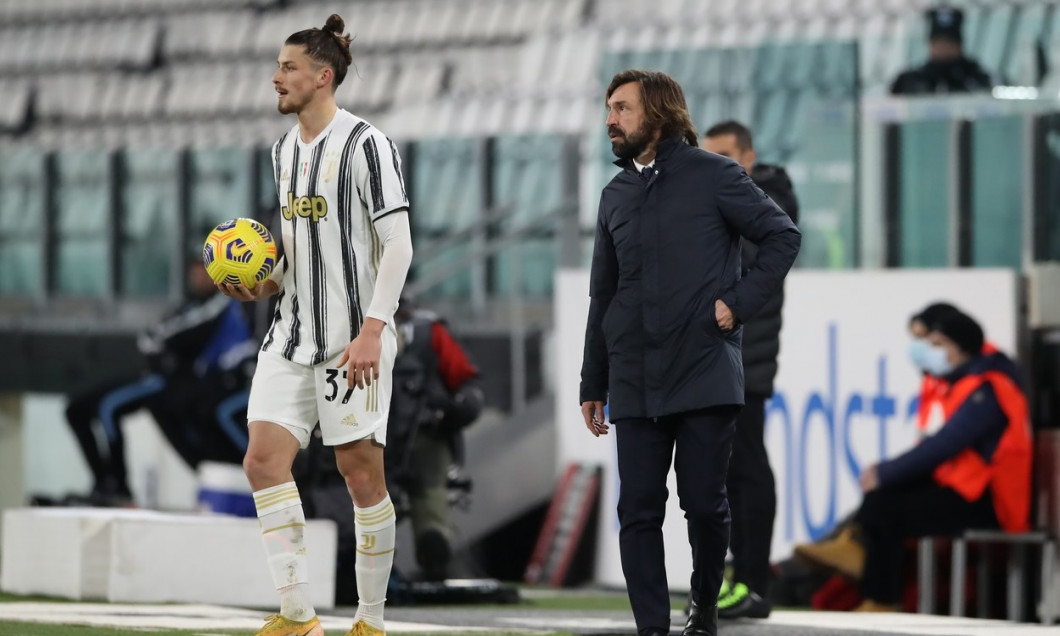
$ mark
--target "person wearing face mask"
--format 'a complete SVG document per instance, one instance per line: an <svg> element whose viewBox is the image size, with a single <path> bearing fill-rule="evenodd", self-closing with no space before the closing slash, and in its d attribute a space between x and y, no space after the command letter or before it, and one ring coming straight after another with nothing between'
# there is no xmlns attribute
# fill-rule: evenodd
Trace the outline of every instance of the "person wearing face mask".
<svg viewBox="0 0 1060 636"><path fill-rule="evenodd" d="M929 305L909 319L908 329L911 339L909 347L909 355L913 365L922 373L921 388L917 408L916 426L921 435L926 435L936 430L943 423L940 414L941 398L946 385L936 376L927 371L924 362L924 355L930 346L928 338L931 326L937 323L944 317L952 313L958 312L957 308L951 304L941 302Z"/></svg>
<svg viewBox="0 0 1060 636"><path fill-rule="evenodd" d="M863 603L854 611L896 611L900 601L903 543L912 537L957 534L968 528L999 528L1012 532L1026 531L1029 526L1032 444L1026 397L1021 389L1015 364L1001 352L984 353L983 331L974 319L958 311L944 315L931 329L921 359L924 370L945 383L939 396L946 421L943 427L898 457L865 468L859 480L865 497L853 519L859 540L846 542L843 563L823 561L819 564L835 567L858 580ZM825 552L804 549L795 552L811 560Z"/></svg>
<svg viewBox="0 0 1060 636"><path fill-rule="evenodd" d="M921 389L918 402L916 423L919 433L923 436L935 433L945 420L941 410L947 388L946 382L927 368L926 356L930 348L929 335L931 327L950 314L961 312L953 304L938 302L929 305L910 318L908 329L911 338L909 353L911 361L922 373ZM989 355L998 352L998 348L989 341L984 341L982 355Z"/></svg>

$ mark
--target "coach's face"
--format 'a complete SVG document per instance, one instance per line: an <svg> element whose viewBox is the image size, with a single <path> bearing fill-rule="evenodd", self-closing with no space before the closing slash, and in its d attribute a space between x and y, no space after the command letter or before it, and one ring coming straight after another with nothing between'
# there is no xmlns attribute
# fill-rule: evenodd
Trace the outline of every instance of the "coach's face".
<svg viewBox="0 0 1060 636"><path fill-rule="evenodd" d="M307 56L303 45L284 45L277 60L277 70L272 80L278 95L278 111L283 114L299 113L305 106L311 102L317 89L326 81L322 68Z"/></svg>
<svg viewBox="0 0 1060 636"><path fill-rule="evenodd" d="M606 121L606 125L614 154L623 159L632 159L641 155L653 140L654 131L648 129L646 112L641 96L640 86L638 82L629 82L618 87L607 100L608 115Z"/></svg>

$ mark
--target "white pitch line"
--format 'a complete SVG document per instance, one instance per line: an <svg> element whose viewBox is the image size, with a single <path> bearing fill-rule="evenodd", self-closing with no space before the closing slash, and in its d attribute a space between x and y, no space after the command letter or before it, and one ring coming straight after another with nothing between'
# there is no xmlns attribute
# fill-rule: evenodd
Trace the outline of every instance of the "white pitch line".
<svg viewBox="0 0 1060 636"><path fill-rule="evenodd" d="M920 636L951 636L956 633L965 636L1060 636L1060 627L1046 627L1039 625L957 617L900 613L871 614L865 613L807 611L774 611L768 619L760 621L744 620L739 625L751 625L755 624L854 631L880 631ZM591 630L596 631L636 631L633 620L589 617L525 617L500 617L499 622L525 628L565 631ZM683 624L685 618L682 612L674 612L671 617L672 625Z"/></svg>
<svg viewBox="0 0 1060 636"><path fill-rule="evenodd" d="M920 636L948 636L954 634L965 636L1060 636L1060 628L1034 624L960 617L905 613L868 613L801 611L775 611L763 624L797 626L862 631L883 631Z"/></svg>
<svg viewBox="0 0 1060 636"><path fill-rule="evenodd" d="M0 604L0 621L15 621L54 624L76 624L90 626L136 629L231 630L255 630L261 627L266 612L207 605L124 605L120 604L15 602ZM386 621L387 633L439 633L459 631L483 631L483 629L433 624ZM321 623L327 631L347 631L352 625L352 617L320 615Z"/></svg>

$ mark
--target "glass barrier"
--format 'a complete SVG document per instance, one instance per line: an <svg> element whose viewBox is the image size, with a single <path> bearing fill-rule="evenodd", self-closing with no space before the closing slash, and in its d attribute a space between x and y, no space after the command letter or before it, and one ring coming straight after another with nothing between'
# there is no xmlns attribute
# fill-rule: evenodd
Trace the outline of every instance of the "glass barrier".
<svg viewBox="0 0 1060 636"><path fill-rule="evenodd" d="M38 296L44 293L44 235L46 211L46 198L45 153L32 148L21 147L5 149L4 160L0 162L0 296Z"/></svg>
<svg viewBox="0 0 1060 636"><path fill-rule="evenodd" d="M1041 146L1039 158L1041 162L1035 169L1040 185L1038 192L1042 199L1038 203L1036 236L1034 249L1036 258L1042 260L1060 261L1060 178L1056 178L1060 173L1060 114L1053 114L1043 118L1041 138L1037 141ZM1058 25L1060 25L1060 12L1058 12Z"/></svg>
<svg viewBox="0 0 1060 636"><path fill-rule="evenodd" d="M272 161L272 152L271 147L263 147L254 152L255 169L257 173L257 182L258 186L256 194L254 218L268 225L273 229L273 224L277 222L280 208L276 182L276 178Z"/></svg>
<svg viewBox="0 0 1060 636"><path fill-rule="evenodd" d="M917 121L903 124L900 130L900 175L899 179L900 199L899 224L901 235L899 265L903 267L945 267L949 262L949 212L950 196L949 179L952 157L950 138L950 121Z"/></svg>
<svg viewBox="0 0 1060 636"><path fill-rule="evenodd" d="M458 262L466 255L469 241L435 254L433 258L427 258L431 244L480 221L482 217L484 196L482 140L471 138L425 140L417 143L412 155L409 193L414 246L421 251L414 259L413 275ZM466 297L471 291L471 272L464 266L443 282L426 291L424 297Z"/></svg>
<svg viewBox="0 0 1060 636"><path fill-rule="evenodd" d="M143 149L128 149L124 154L122 182L120 186L123 217L120 222L122 230L121 246L119 252L121 291L122 295L144 297L163 297L169 294L174 251L180 250L183 241L175 240L179 215L179 154L177 150Z"/></svg>
<svg viewBox="0 0 1060 636"><path fill-rule="evenodd" d="M57 159L58 170L56 232L56 293L60 295L103 298L108 295L110 260L109 217L112 206L110 186L111 155L108 151L90 150L68 150L59 153Z"/></svg>
<svg viewBox="0 0 1060 636"><path fill-rule="evenodd" d="M799 132L787 141L791 158L787 165L800 206L799 228L802 233L802 244L796 266L833 269L851 268L857 266L860 256L856 251L857 239L856 200L857 105L853 101L807 97L792 129Z"/></svg>
<svg viewBox="0 0 1060 636"><path fill-rule="evenodd" d="M254 206L257 200L257 193L252 192L252 171L255 165L252 159L252 151L245 148L197 149L191 151L190 170L189 178L191 191L187 242L185 248L189 254L197 249L201 250L202 244L211 229L224 221L238 217L253 217L258 211Z"/></svg>
<svg viewBox="0 0 1060 636"><path fill-rule="evenodd" d="M508 231L517 230L557 212L563 199L563 138L558 135L522 135L496 138L492 166L495 206L511 206L511 210L501 227ZM513 260L519 258L521 292L530 297L548 297L551 293L556 260L555 221L543 221L533 233L496 257L496 276L494 290L498 295L507 295L512 292L513 277L512 272Z"/></svg>
<svg viewBox="0 0 1060 636"><path fill-rule="evenodd" d="M1010 88L997 90L998 98L982 94L867 100L862 104L862 123L867 133L887 125L897 126L900 149L895 165L898 172L896 183L887 184L872 164L863 174L868 179L879 179L866 188L883 193L890 187L896 196L896 209L883 212L882 217L897 216L897 228L881 223L879 232L863 234L880 247L884 238L897 231L896 267L942 267L957 263L978 267L1022 267L1024 262L1060 257L1059 253L1045 249L1056 224L1045 211L1058 166L1048 155L1050 122L1055 121L1060 100L1036 98L1032 89ZM883 147L866 157L885 165L891 161ZM1033 228L1026 227L1030 212L1037 210ZM1044 134L1032 132L1032 125L1038 118ZM1026 192L1033 176L1036 192ZM958 198L966 194L967 200L956 206ZM1027 163L1030 156L1035 156L1033 165Z"/></svg>
<svg viewBox="0 0 1060 636"><path fill-rule="evenodd" d="M982 267L1004 267L1021 268L1022 260L1024 218L1023 211L1023 182L1026 169L1024 157L1023 129L1025 122L1023 117L1009 116L997 118L981 119L972 123L972 164L971 168L972 204L972 244L971 265Z"/></svg>
<svg viewBox="0 0 1060 636"><path fill-rule="evenodd" d="M725 49L606 52L602 57L600 78L605 87L616 72L634 67L665 71L682 83L691 116L700 134L722 120L735 119L751 128L759 163L781 164L789 172L800 207L799 226L803 233L803 245L797 266L823 268L848 268L857 266L856 231L858 125L857 108L857 44L847 41L809 41ZM607 113L601 112L599 132L593 139L595 190L597 194L616 171L602 121ZM591 220L583 211L582 226L595 228L595 206Z"/></svg>

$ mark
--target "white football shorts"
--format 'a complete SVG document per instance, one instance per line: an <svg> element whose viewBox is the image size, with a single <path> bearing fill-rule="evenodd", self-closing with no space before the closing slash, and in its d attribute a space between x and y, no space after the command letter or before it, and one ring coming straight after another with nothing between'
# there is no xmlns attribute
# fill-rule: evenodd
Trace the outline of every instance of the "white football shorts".
<svg viewBox="0 0 1060 636"><path fill-rule="evenodd" d="M302 448L307 447L314 427L319 423L324 445L335 446L370 437L385 446L397 344L392 329L383 329L379 378L363 389L347 387L346 368L336 368L342 352L320 365L309 367L286 360L279 353L266 351L259 353L248 404L247 420L272 422L288 430L299 442Z"/></svg>

